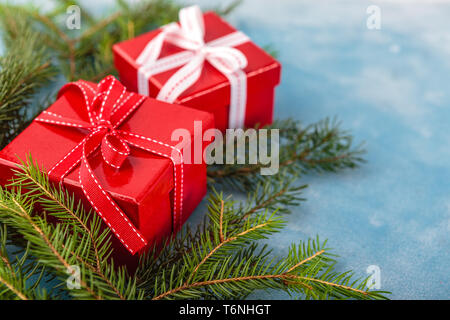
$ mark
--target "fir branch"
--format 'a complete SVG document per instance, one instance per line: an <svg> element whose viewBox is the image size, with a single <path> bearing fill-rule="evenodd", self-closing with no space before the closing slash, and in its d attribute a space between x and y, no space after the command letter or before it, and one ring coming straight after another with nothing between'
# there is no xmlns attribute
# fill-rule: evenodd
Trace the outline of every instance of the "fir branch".
<svg viewBox="0 0 450 320"><path fill-rule="evenodd" d="M0 290L0 299L17 299L21 300L40 299L46 299L50 297L46 291L38 287L40 284L45 271L34 260L29 257L28 247L22 252L20 257L16 256L12 261L7 251L7 246L8 240L6 226L3 226L0 230L0 236L1 240L0 245L0 289L2 289L2 284L4 290Z"/></svg>
<svg viewBox="0 0 450 320"><path fill-rule="evenodd" d="M22 11L18 11L14 14L0 6L0 17L3 25L7 24L12 28L6 29L4 37L6 47L8 51L0 60L0 149L4 146L26 125L32 114L30 107L33 107L33 100L35 99L37 91L50 81L54 74L54 70L51 66L48 53L40 40L39 33L33 30L30 26L26 24L26 19L22 17Z"/></svg>
<svg viewBox="0 0 450 320"><path fill-rule="evenodd" d="M65 192L50 185L47 177L42 174L37 163L33 163L31 156L15 171L15 177L9 187L18 187L27 188L27 194L36 199L47 213L55 217L64 223L70 223L75 226L84 230L89 237L93 248L92 269L100 273L101 261L100 257L102 254L103 260L109 258L105 253L109 248L105 245L111 236L109 231L106 227L102 234L98 233L100 223L100 219L91 212L85 213L79 202L76 207L74 197ZM101 244L96 240L102 240Z"/></svg>
<svg viewBox="0 0 450 320"><path fill-rule="evenodd" d="M16 230L31 243L31 253L51 268L49 271L55 273L63 282L72 265L79 265L83 270L81 280L82 290L69 290L69 294L75 298L116 299L139 299L143 295L137 290L135 278L129 275L124 267L115 267L113 262L109 259L112 252L110 240L111 233L109 229L102 226L101 218L91 212L86 213L83 209L80 202L75 202L74 197L66 192L50 184L46 175L41 172L37 164L30 158L15 171L14 178L8 186L12 191L2 190L0 196L0 216L3 223ZM54 225L47 221L46 217L33 215L35 203L39 205L47 214L57 219L58 223Z"/></svg>
<svg viewBox="0 0 450 320"><path fill-rule="evenodd" d="M69 38L53 21L53 20L48 17L37 12L32 12L32 16L38 21L40 22L55 34L56 39L60 38L64 45L64 51L67 52L69 63L70 68L70 72L68 76L69 80L74 80L75 69L76 63L76 53L75 44L76 40Z"/></svg>
<svg viewBox="0 0 450 320"><path fill-rule="evenodd" d="M247 191L247 200L240 208L240 213L241 219L245 219L255 213L262 210L269 210L276 211L279 213L289 213L291 207L295 207L305 200L301 195L302 191L308 186L304 185L297 186L298 177L289 175L287 171L283 170L279 174L272 176L268 176L253 185L253 190Z"/></svg>
<svg viewBox="0 0 450 320"><path fill-rule="evenodd" d="M194 278L197 273L198 269L204 265L209 258L224 246L230 243L239 239L247 236L258 231L269 227L271 223L276 222L276 220L268 220L252 226L242 231L236 235L231 237L225 238L223 230L226 226L224 227L223 215L224 213L224 201L220 200L219 228L219 242L202 260L202 261L197 264L190 275L185 284L186 285ZM272 227L277 227L274 223Z"/></svg>
<svg viewBox="0 0 450 320"><path fill-rule="evenodd" d="M20 193L8 193L1 190L0 201L0 216L6 225L9 225L20 231L34 247L31 247L32 252L43 257L45 262L50 265L61 273L71 269L71 264L67 257L67 248L72 247L75 241L71 239L62 251L59 251L54 243L61 240L64 234L69 233L67 229L62 229L58 227L52 228L43 220L39 217L35 218L31 217L32 207L31 203L22 198ZM82 279L79 284L87 291L89 295L97 299L101 299Z"/></svg>
<svg viewBox="0 0 450 320"><path fill-rule="evenodd" d="M288 213L290 206L296 206L299 202L304 200L301 196L301 192L306 186L295 187L293 184L296 179L290 178L283 179L282 175L272 177L263 181L256 186L253 191L247 193L247 201L237 203L230 200L226 201L228 219L232 220L229 224L228 228L234 228L241 225L245 220L255 214L270 210L280 213ZM209 234L210 239L214 240L214 233L210 227L207 219L194 230L187 226L181 230L177 238L169 240L164 246L164 250L158 251L158 254L153 253L142 257L140 265L142 274L137 276L141 279L153 279L152 276L162 269L172 265L182 260L185 254L190 254L194 248L204 235ZM210 198L210 206L220 202L220 194L212 187ZM227 206L234 207L230 210ZM223 223L219 224L223 229ZM233 216L230 212L234 212ZM221 217L223 222L223 214Z"/></svg>
<svg viewBox="0 0 450 320"><path fill-rule="evenodd" d="M80 41L84 39L87 39L98 32L103 31L101 30L105 28L121 16L123 14L120 12L115 12L107 17L102 19L91 26L78 37L73 40L75 42Z"/></svg>
<svg viewBox="0 0 450 320"><path fill-rule="evenodd" d="M246 296L255 290L262 289L273 289L286 291L291 294L296 293L305 298L318 297L325 299L338 298L376 299L383 298L382 292L368 291L364 281L353 280L351 273L337 273L333 271L335 262L323 243L317 240L291 247L287 256L278 260L270 259L264 247L257 253L257 241L277 231L282 225L282 221L272 214L261 212L244 221L236 221L236 216L240 214L235 205L230 199L224 199L221 194L217 194L210 199L208 224L203 230L200 235L191 245L190 250L185 251L181 259L175 260L159 269L157 276L148 278L149 283L145 283L145 276L140 278L140 285L156 300L165 299L222 298L227 299ZM145 264L136 271L145 275Z"/></svg>

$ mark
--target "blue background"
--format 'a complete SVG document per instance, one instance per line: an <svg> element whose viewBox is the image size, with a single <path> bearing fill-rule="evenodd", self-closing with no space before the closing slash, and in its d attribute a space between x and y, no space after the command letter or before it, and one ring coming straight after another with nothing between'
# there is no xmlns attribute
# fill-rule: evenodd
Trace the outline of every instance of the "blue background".
<svg viewBox="0 0 450 320"><path fill-rule="evenodd" d="M365 157L369 161L358 169L332 174L314 174L303 177L300 182L310 184L303 195L308 199L284 218L289 222L283 232L274 236L269 244L276 254L286 254L289 244L317 236L329 239L329 244L340 257L338 267L341 271L351 269L359 276L367 276L367 268L371 265L379 266L381 273L381 289L391 291L393 299L450 299L450 239L450 126L450 2L431 0L389 1L337 0L247 0L229 16L228 20L262 46L269 44L277 50L283 67L282 82L277 91L275 117L281 119L289 117L299 119L306 124L331 116L337 116L342 122L344 128L352 130L357 142L365 141L368 152ZM365 24L369 15L366 11L369 5L378 5L381 10L381 30L369 30ZM103 0L94 2L82 1L100 15L113 10L113 2ZM277 292L269 291L253 293L252 298L284 299L290 296ZM205 211L204 202L188 221L192 224L199 223ZM202 4L206 8L230 1L188 1Z"/></svg>

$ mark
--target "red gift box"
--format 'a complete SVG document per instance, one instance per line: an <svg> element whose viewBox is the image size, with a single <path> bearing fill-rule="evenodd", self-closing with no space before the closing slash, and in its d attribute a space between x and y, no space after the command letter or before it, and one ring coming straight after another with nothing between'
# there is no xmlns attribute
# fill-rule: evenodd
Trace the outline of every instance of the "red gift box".
<svg viewBox="0 0 450 320"><path fill-rule="evenodd" d="M246 127L253 127L257 124L264 125L272 123L273 119L274 91L280 80L281 65L273 58L249 40L232 47L243 54L246 59L246 66L242 70L246 80L246 104L244 100L243 120ZM214 66L207 59L202 66L200 77L173 101L178 104L214 113L216 127L222 131L231 127L242 127L242 125L232 125L230 110L230 81L228 77ZM138 83L138 70L144 66L136 61L141 58L146 47L151 41L157 42L158 36L168 28L164 27L157 30L143 34L133 39L121 42L113 46L115 66L119 73L121 81L129 90L149 95L164 100L160 92L169 79L184 66L179 66L162 72L152 71L145 85L149 89L142 90L142 84ZM199 9L191 7L187 10L193 11L194 21L204 23L204 43L208 44L221 38L236 35L241 36L243 35L213 12L208 12L200 16L203 21L196 21L195 15L199 15ZM187 51L174 44L178 41L175 37L184 34L183 30L175 35L168 35L162 43L158 57L160 64L164 64L163 59L170 61L170 57ZM215 65L220 61L223 55L219 54L216 58ZM192 49L192 52L198 52L204 49ZM176 28L172 24L169 28ZM156 50L151 47L149 51ZM180 11L180 22L182 17ZM172 41L167 41L168 37Z"/></svg>
<svg viewBox="0 0 450 320"><path fill-rule="evenodd" d="M125 214L127 220L147 242L147 246L138 251L142 252L181 227L206 193L206 165L203 161L197 164L185 163L179 159L175 162L168 150L189 150L194 154L194 144L184 140L182 146L176 141L172 141L172 133L177 129L186 129L194 142L194 133L199 134L199 123L202 127L201 132L214 127L212 116L208 113L163 102L136 94L125 92L125 88L111 76L106 78L98 85L89 82L81 81L63 87L56 102L33 121L28 127L0 152L0 183L5 186L18 162L18 157L24 160L29 153L44 171L53 170L49 177L52 182L58 182L59 175L53 172L63 169L57 166L64 159L68 159L77 154L78 146L82 145L83 150L90 150L86 157L94 180L81 180L86 168L82 161L75 164L62 179L63 186L84 201L85 209L94 206L87 197L94 198L97 190L88 184L94 181L98 182L111 199ZM124 242L114 237L115 256L121 258L122 262L132 260L123 246ZM98 115L104 108L110 111L111 117ZM128 145L120 145L119 137L123 137ZM117 223L124 223L120 221L110 222L117 230ZM105 208L101 206L95 209L100 214ZM199 142L203 152L207 143ZM83 193L83 182L85 190L89 188L87 193ZM120 152L107 154L112 150ZM121 159L113 157L124 155ZM121 236L126 240L128 234ZM128 147L130 152L126 153Z"/></svg>

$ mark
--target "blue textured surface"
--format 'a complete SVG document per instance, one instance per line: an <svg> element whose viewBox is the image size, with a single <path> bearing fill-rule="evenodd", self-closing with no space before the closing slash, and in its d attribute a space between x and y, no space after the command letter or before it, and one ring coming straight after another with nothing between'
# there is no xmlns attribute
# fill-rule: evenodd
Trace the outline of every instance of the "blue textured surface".
<svg viewBox="0 0 450 320"><path fill-rule="evenodd" d="M450 278L448 269L450 265L450 146L450 92L449 88L450 68L450 4L443 1L375 1L381 8L381 30L368 30L366 26L366 9L372 2L361 0L336 1L262 0L246 0L228 19L260 45L270 44L279 51L279 59L283 65L282 83L277 92L276 118L294 117L308 123L330 116L337 116L342 122L344 128L350 129L358 141L366 141L368 163L356 170L334 174L310 175L302 178L301 182L310 184L304 195L308 200L286 217L288 224L283 232L275 236L270 245L276 253L285 254L291 243L319 235L323 239L328 238L330 246L341 256L338 268L342 270L353 269L358 276L365 276L368 265L378 265L381 271L381 289L393 292L392 299L450 299ZM284 299L289 296L275 292L258 292L251 297ZM92 8L100 13L112 8L107 1L91 3ZM194 224L199 221L205 210L204 204L196 210L189 222ZM203 4L219 4L219 1L199 1Z"/></svg>

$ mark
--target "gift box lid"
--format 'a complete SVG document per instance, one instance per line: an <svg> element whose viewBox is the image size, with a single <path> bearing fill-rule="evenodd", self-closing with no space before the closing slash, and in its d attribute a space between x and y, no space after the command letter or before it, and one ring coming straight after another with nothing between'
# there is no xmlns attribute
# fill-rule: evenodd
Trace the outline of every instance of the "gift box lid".
<svg viewBox="0 0 450 320"><path fill-rule="evenodd" d="M281 67L280 63L251 41L247 42L235 47L247 56L248 64L244 70L247 75L248 81L248 91L254 91L279 84L280 78ZM215 93L215 98L206 100L208 104L223 105L230 100L230 84L226 77L206 61L200 79L194 84L180 95L176 102L182 104L186 103L193 99L198 99L204 102L201 98L213 90ZM139 68L136 60L147 44L151 40L160 33L161 28L141 35L135 38L118 43L113 46L114 52L119 55L136 70ZM236 31L238 31L214 12L207 12L204 14L205 34L205 42L208 42ZM150 92L156 92L160 90L162 86L180 67L154 75L150 79ZM164 43L160 57L166 56L177 53L184 50L169 43Z"/></svg>
<svg viewBox="0 0 450 320"><path fill-rule="evenodd" d="M151 197L152 193L159 196L172 190L174 185L173 172L173 165L171 160L136 148L131 148L131 152L119 170L113 169L102 161L100 151L91 155L92 168L101 185L109 192L116 201L131 203L137 205ZM43 170L47 171L68 153L86 136L86 132L80 129L51 125L41 122L33 121L28 127L0 152L0 166L7 167L12 167L19 162L19 158L23 160L30 154ZM156 138L161 141L171 141L172 132L176 129L183 128L194 134L194 121L201 121L205 128L213 127L213 118L209 113L162 102L148 97L127 119L118 129L124 130L147 137ZM80 94L76 95L74 91L67 90L46 110L53 113L76 120L89 121L86 111L78 106L82 105ZM79 187L78 168L76 168L64 178L64 184ZM138 217L130 217L133 222L138 224Z"/></svg>

